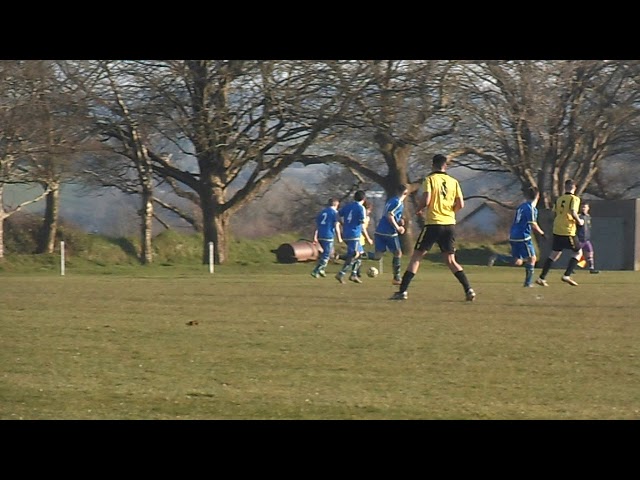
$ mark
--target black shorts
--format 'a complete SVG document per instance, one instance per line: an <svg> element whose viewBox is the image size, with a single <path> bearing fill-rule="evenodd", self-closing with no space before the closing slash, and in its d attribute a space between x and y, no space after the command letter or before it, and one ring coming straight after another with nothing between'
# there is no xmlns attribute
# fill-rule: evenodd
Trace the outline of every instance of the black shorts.
<svg viewBox="0 0 640 480"><path fill-rule="evenodd" d="M442 253L455 253L455 236L454 229L455 225L425 225L422 229L418 238L415 244L414 249L428 252L433 246L433 245L437 243Z"/></svg>
<svg viewBox="0 0 640 480"><path fill-rule="evenodd" d="M552 250L555 251L571 250L577 252L581 249L579 240L577 236L565 236L553 234Z"/></svg>

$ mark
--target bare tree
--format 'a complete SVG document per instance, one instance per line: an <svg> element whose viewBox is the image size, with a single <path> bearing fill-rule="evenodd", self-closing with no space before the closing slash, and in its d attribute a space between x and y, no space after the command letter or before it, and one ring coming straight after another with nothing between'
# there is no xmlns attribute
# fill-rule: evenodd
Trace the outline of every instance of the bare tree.
<svg viewBox="0 0 640 480"><path fill-rule="evenodd" d="M333 135L323 144L325 152L316 147L317 158L307 155L303 161L308 164L313 162L324 163L334 162L342 164L357 181L356 188L365 184L378 185L390 196L394 195L398 184L407 184L410 192L410 198L414 198L430 168L430 155L425 161L425 151L434 148L454 133L459 119L449 108L450 99L456 86L450 72L457 62L447 61L418 61L376 60L372 61L357 61L336 65L337 87L344 95L354 97L353 105L343 116L341 122L331 130ZM407 222L407 234L402 236L402 250L410 253L413 246L413 222ZM350 79L350 72L357 68L367 80L365 88L354 89ZM411 219L414 208L407 208L406 218ZM407 204L414 206L411 200Z"/></svg>
<svg viewBox="0 0 640 480"><path fill-rule="evenodd" d="M32 164L28 151L31 146L31 136L33 132L33 126L31 122L33 111L31 104L32 98L26 84L24 73L25 62L20 61L1 61L0 66L0 259L4 258L4 221L22 208L43 198L48 192L47 188L39 195L29 200L24 201L14 206L5 205L3 192L6 184L27 184L33 181L29 173L29 168Z"/></svg>
<svg viewBox="0 0 640 480"><path fill-rule="evenodd" d="M130 115L145 119L144 129L155 134L140 135L135 141L133 131L121 117L117 127L103 130L112 139L130 147L139 140L152 164L153 172L173 188L178 196L189 199L200 207L204 237L203 262L208 261L208 242L214 242L216 263L224 263L228 257L229 223L232 215L266 190L286 168L299 159L343 113L352 100L331 87L332 62L190 60L153 62L149 61L126 62L126 79L121 76L117 83L136 89L139 96L147 100L145 104L128 105ZM354 85L362 81L357 69L350 73ZM167 148L168 143L173 146L174 152Z"/></svg>
<svg viewBox="0 0 640 480"><path fill-rule="evenodd" d="M572 178L579 184L578 195L586 192L601 198L616 198L619 193L609 190L602 174L604 161L629 149L629 142L638 138L637 122L640 117L640 91L638 84L640 63L636 61L580 61L500 61L470 62L458 70L462 96L458 97L457 107L465 120L466 129L460 130L461 146L450 156L458 163L477 170L506 173L517 178L522 188L532 184L541 190L540 206L548 208L556 197L562 194L565 179Z"/></svg>
<svg viewBox="0 0 640 480"><path fill-rule="evenodd" d="M104 148L85 160L84 171L86 183L116 188L122 192L139 196L141 205L138 212L140 220L140 248L139 257L142 264L150 264L153 260L153 219L157 218L154 208L154 202L164 203L154 197L158 181L154 174L148 148L153 142L150 132L154 126L154 120L145 117L146 113L154 109L149 107L150 100L144 88L132 81L131 69L135 66L135 62L113 61L88 61L84 62L65 62L61 64L65 76L83 95L85 100L90 106L90 114L94 124L94 134L103 141ZM164 225L161 219L157 219Z"/></svg>
<svg viewBox="0 0 640 480"><path fill-rule="evenodd" d="M37 253L53 253L59 221L60 201L60 192L62 184L73 179L74 161L84 149L90 148L85 142L88 125L84 109L59 75L55 62L44 60L30 60L21 63L21 74L23 78L23 88L30 101L28 125L30 129L28 147L24 148L24 152L29 158L27 173L33 181L40 184L46 190L44 216L38 239Z"/></svg>

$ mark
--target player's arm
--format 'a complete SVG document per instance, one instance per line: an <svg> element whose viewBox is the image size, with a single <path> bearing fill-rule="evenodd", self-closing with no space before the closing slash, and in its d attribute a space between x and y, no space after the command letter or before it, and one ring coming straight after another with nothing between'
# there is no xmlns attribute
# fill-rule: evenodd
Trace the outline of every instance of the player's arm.
<svg viewBox="0 0 640 480"><path fill-rule="evenodd" d="M464 208L464 200L461 189L459 184L456 184L456 196L454 201L453 210L454 212L458 212L460 210Z"/></svg>
<svg viewBox="0 0 640 480"><path fill-rule="evenodd" d="M417 206L416 213L417 216L422 216L431 198L431 192L425 191L419 201Z"/></svg>
<svg viewBox="0 0 640 480"><path fill-rule="evenodd" d="M532 229L540 235L544 237L545 235L544 231L541 228L538 224L537 222L531 222Z"/></svg>
<svg viewBox="0 0 640 480"><path fill-rule="evenodd" d="M579 213L580 207L580 201L578 197L576 197L572 196L572 199L570 205L570 213L572 217L575 221L576 225L583 226L584 224L584 220L580 217Z"/></svg>
<svg viewBox="0 0 640 480"><path fill-rule="evenodd" d="M571 215L575 221L577 225L582 226L584 225L584 221L578 214L575 210L571 210Z"/></svg>
<svg viewBox="0 0 640 480"><path fill-rule="evenodd" d="M457 196L454 202L453 209L454 212L456 212L464 208L464 199L461 197L463 196Z"/></svg>
<svg viewBox="0 0 640 480"><path fill-rule="evenodd" d="M316 244L318 243L318 229L315 229L313 239L313 243Z"/></svg>
<svg viewBox="0 0 640 480"><path fill-rule="evenodd" d="M336 222L336 226L335 231L336 229L336 235L338 242L339 243L343 243L342 234L341 224L338 220L338 222Z"/></svg>
<svg viewBox="0 0 640 480"><path fill-rule="evenodd" d="M580 216L575 210L571 210L571 215L574 219L575 220L577 225L582 226L584 225L584 221Z"/></svg>
<svg viewBox="0 0 640 480"><path fill-rule="evenodd" d="M390 212L386 214L389 221L393 226L398 233L399 234L403 234L405 233L405 229L403 225L399 224L396 220L395 215Z"/></svg>

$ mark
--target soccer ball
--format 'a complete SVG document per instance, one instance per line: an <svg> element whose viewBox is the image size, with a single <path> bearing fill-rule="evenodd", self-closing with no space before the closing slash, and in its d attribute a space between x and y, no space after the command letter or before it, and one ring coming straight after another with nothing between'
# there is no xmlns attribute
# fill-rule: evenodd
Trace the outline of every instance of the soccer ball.
<svg viewBox="0 0 640 480"><path fill-rule="evenodd" d="M367 275L372 278L376 277L379 273L378 269L375 267L371 266L367 271Z"/></svg>

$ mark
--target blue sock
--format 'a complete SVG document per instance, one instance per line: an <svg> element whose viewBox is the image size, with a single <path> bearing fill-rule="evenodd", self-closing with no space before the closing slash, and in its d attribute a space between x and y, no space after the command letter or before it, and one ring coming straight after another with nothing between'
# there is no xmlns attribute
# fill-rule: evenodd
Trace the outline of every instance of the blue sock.
<svg viewBox="0 0 640 480"><path fill-rule="evenodd" d="M525 264L525 284L527 285L531 284L534 272L534 266L529 264Z"/></svg>
<svg viewBox="0 0 640 480"><path fill-rule="evenodd" d="M400 277L401 267L401 258L397 257L394 256L392 260L392 265L394 278L398 278Z"/></svg>

